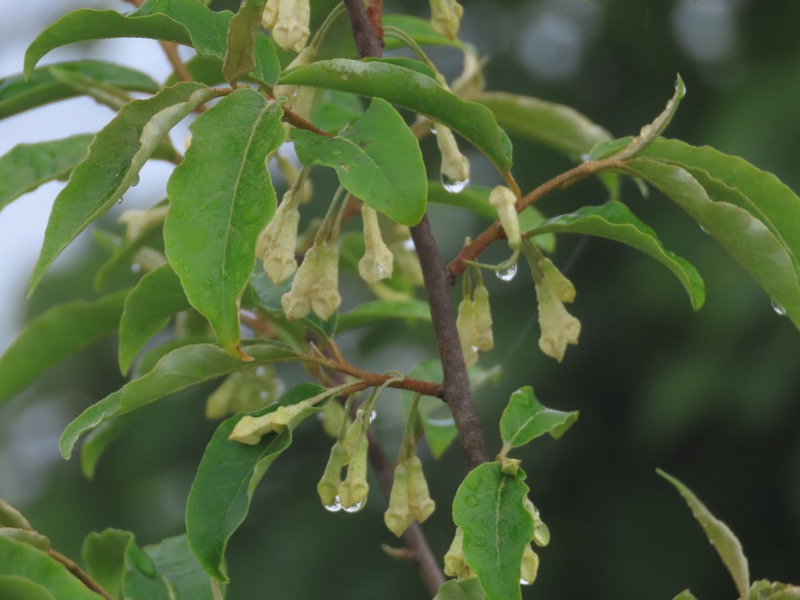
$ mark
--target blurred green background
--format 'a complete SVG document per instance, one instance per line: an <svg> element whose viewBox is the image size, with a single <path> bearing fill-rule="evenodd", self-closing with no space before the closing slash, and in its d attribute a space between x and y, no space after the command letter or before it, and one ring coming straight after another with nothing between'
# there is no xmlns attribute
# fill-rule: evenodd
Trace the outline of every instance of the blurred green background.
<svg viewBox="0 0 800 600"><path fill-rule="evenodd" d="M800 581L800 335L737 265L687 217L656 192L643 199L633 185L626 185L622 195L639 217L656 229L667 247L694 262L707 282L707 305L696 315L676 280L649 258L606 241L561 237L554 261L567 270L579 293L572 312L582 320L581 340L560 365L538 352L535 295L525 268L510 282L490 281L497 348L480 359L483 366L503 365L502 379L479 390L477 400L492 453L500 448L495 424L511 391L532 384L542 402L556 409L582 411L578 423L560 441L540 440L517 453L526 469L533 497L552 533L551 546L541 550L539 580L522 594L527 598L670 598L688 586L702 600L733 598L736 593L721 563L676 492L654 473L657 466L683 480L741 538L754 578ZM618 136L634 133L662 109L680 72L689 91L667 135L740 155L800 191L800 36L800 3L747 0L650 1L616 0L466 1L462 37L489 55L488 87L570 104ZM66 554L77 558L84 535L110 526L133 530L142 545L182 532L184 501L203 450L216 425L202 418L203 402L212 387L198 388L143 410L134 428L120 438L100 463L94 482L81 477L78 459L61 462L55 445L62 427L81 410L121 385L113 339L57 366L40 382L0 408L0 496L16 504ZM423 598L427 595L410 566L396 563L380 550L380 543L397 543L381 523L385 502L376 490L363 512L327 514L314 493L331 445L315 422L297 431L293 449L273 465L254 498L250 517L230 545L231 598ZM385 329L348 334L341 342L351 361L375 370L410 367L436 353L426 326L391 325ZM87 243L45 281L25 309L27 319L59 301L92 295L91 275L104 256ZM442 556L454 532L447 505L464 473L460 450L453 447L438 462L426 461L428 478L439 508L424 528L435 552ZM515 140L515 174L524 192L570 166L569 160L525 141ZM440 206L430 212L446 258L454 256L466 235L478 233L486 224ZM591 181L543 199L540 208L550 216L605 199L603 188ZM386 395L374 426L394 457L401 432L396 417L397 396ZM450 76L461 69L458 52L438 49L430 53ZM474 155L472 182L494 186L498 177ZM427 2L387 1L386 10L427 15ZM42 27L68 8L42 2L34 25ZM343 277L343 297L350 306L362 289L354 278ZM300 379L300 371L281 369L287 384ZM435 145L427 139L423 149L436 165ZM82 55L98 54L103 46L80 47ZM93 6L124 6L96 1Z"/></svg>

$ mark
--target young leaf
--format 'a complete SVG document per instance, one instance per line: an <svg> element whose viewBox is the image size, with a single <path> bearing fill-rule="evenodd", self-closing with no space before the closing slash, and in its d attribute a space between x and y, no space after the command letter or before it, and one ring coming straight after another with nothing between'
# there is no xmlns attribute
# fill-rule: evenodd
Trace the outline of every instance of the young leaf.
<svg viewBox="0 0 800 600"><path fill-rule="evenodd" d="M176 600L217 600L223 596L215 595L215 586L219 585L211 579L198 562L191 551L186 534L161 540L158 544L144 547L145 551L155 563L158 571L169 584Z"/></svg>
<svg viewBox="0 0 800 600"><path fill-rule="evenodd" d="M199 562L210 575L223 582L228 581L224 560L225 549L231 536L246 517L254 490L270 465L292 442L291 427L280 434L272 433L265 435L258 444L248 445L228 440L234 428L244 415L239 414L224 421L215 432L203 456L187 502L186 522L189 543ZM291 389L282 396L279 402L252 414L255 418L274 411L280 406L292 405L313 397L322 392L323 388L309 384L301 384ZM307 411L302 417L309 416L322 408L316 407Z"/></svg>
<svg viewBox="0 0 800 600"><path fill-rule="evenodd" d="M453 502L453 517L455 524L464 531L463 550L464 556L470 568L476 573L489 600L521 600L520 583L520 565L524 549L531 541L534 529L532 515L522 504L530 488L524 483L526 476L521 468L516 476L503 475L499 462L483 463L471 471L459 487Z"/></svg>
<svg viewBox="0 0 800 600"><path fill-rule="evenodd" d="M574 233L594 235L624 243L643 252L666 266L679 280L689 295L694 310L700 310L705 300L705 290L703 281L696 269L686 260L665 249L654 231L634 215L627 206L617 201L611 201L601 206L587 206L569 214L561 215L543 222L525 232L536 237L541 233Z"/></svg>
<svg viewBox="0 0 800 600"><path fill-rule="evenodd" d="M72 43L98 39L124 37L141 37L173 42L194 47L199 54L225 59L227 40L227 32L232 13L228 11L214 12L198 0L147 0L141 7L126 15L110 10L81 9L70 12L44 30L28 48L25 58L25 75L28 76L41 58L53 49ZM270 86L274 85L280 72L280 65L275 52L265 37L261 36L256 43L256 69L250 74L256 79Z"/></svg>
<svg viewBox="0 0 800 600"><path fill-rule="evenodd" d="M145 406L155 401L188 388L224 375L271 362L285 361L295 357L295 353L283 344L267 342L247 347L253 362L244 362L231 356L214 344L197 344L176 349L166 355L147 373L88 408L67 426L62 435L59 445L63 457L69 459L80 436L102 423Z"/></svg>
<svg viewBox="0 0 800 600"><path fill-rule="evenodd" d="M478 577L461 580L450 580L445 582L438 590L437 594L433 600L486 600L486 595L481 587Z"/></svg>
<svg viewBox="0 0 800 600"><path fill-rule="evenodd" d="M0 575L6 588L27 590L33 588L40 597L44 597L41 587L54 598L60 599L65 598L72 600L100 600L100 595L91 591L59 562L43 551L27 543L6 537L0 536ZM10 576L18 578L17 582L8 581ZM27 585L27 581L35 582L35 586ZM26 580L26 583L16 583L20 580ZM27 600L29 596L18 596ZM31 600L38 596L31 596Z"/></svg>
<svg viewBox="0 0 800 600"><path fill-rule="evenodd" d="M296 129L292 133L299 159L306 165L319 164L335 168L341 183L346 189L372 207L399 223L412 226L417 224L425 212L427 196L427 180L424 164L418 142L400 115L387 102L376 98L372 102L366 112L339 136L329 138L306 130Z"/></svg>
<svg viewBox="0 0 800 600"><path fill-rule="evenodd" d="M713 201L694 177L684 169L649 158L638 158L625 162L624 172L643 179L662 192L695 219L701 227L719 242L745 268L776 303L785 309L788 316L796 326L800 327L800 284L789 250L780 238L776 237L763 222L743 208L723 201Z"/></svg>
<svg viewBox="0 0 800 600"><path fill-rule="evenodd" d="M155 94L160 86L144 73L122 66L95 60L82 60L51 64L34 70L26 78L21 74L0 79L0 119L53 102L80 95L78 91L55 77L53 69L78 74L89 80L127 90Z"/></svg>
<svg viewBox="0 0 800 600"><path fill-rule="evenodd" d="M27 578L15 575L0 575L0 598L35 600L57 600L45 587Z"/></svg>
<svg viewBox="0 0 800 600"><path fill-rule="evenodd" d="M93 429L87 436L81 447L81 453L80 458L82 474L89 480L93 480L97 464L107 447L129 428L138 415L133 412L123 416L104 423Z"/></svg>
<svg viewBox="0 0 800 600"><path fill-rule="evenodd" d="M463 43L457 38L452 40L433 29L429 20L418 17L396 13L383 15L382 23L383 27L394 27L401 30L409 36L419 45L437 45L457 47L463 47ZM385 51L395 50L406 47L405 42L391 35L385 35Z"/></svg>
<svg viewBox="0 0 800 600"><path fill-rule="evenodd" d="M116 598L121 593L124 574L124 560L126 548L134 539L132 532L109 528L99 533L93 532L87 535L84 539L82 547L82 558L88 573L101 587Z"/></svg>
<svg viewBox="0 0 800 600"><path fill-rule="evenodd" d="M672 484L684 498L726 567L732 576L741 600L747 600L749 596L750 578L748 564L740 542L726 524L714 517L711 513L686 485L658 468L657 473Z"/></svg>
<svg viewBox="0 0 800 600"><path fill-rule="evenodd" d="M150 338L164 328L173 314L191 308L178 278L169 265L165 265L145 275L126 297L119 327L119 365L122 373L127 373L133 360Z"/></svg>
<svg viewBox="0 0 800 600"><path fill-rule="evenodd" d="M508 171L512 164L510 143L487 108L473 102L465 101L443 87L436 81L416 71L393 64L377 61L364 62L347 59L332 59L294 68L284 73L278 83L334 89L372 97L377 97L427 116L457 132L477 147L502 171Z"/></svg>
<svg viewBox="0 0 800 600"><path fill-rule="evenodd" d="M164 225L165 248L169 262L178 276L192 306L207 318L213 327L222 346L232 355L244 356L239 348L240 333L238 311L238 302L255 265L254 247L258 236L274 213L277 203L267 167L268 157L281 146L285 134L280 121L283 112L277 103L270 103L255 90L243 89L231 94L200 116L191 126L192 142L182 163L174 171L168 182L170 209Z"/></svg>
<svg viewBox="0 0 800 600"><path fill-rule="evenodd" d="M116 117L97 135L89 148L88 156L73 171L68 183L55 200L48 224L42 249L32 275L29 290L30 295L46 270L60 253L83 229L109 209L138 178L139 171L171 128L196 108L214 96L215 90L193 83L179 83L172 87L163 89L155 96L149 99L133 101L124 106Z"/></svg>
<svg viewBox="0 0 800 600"><path fill-rule="evenodd" d="M13 396L29 385L40 375L57 362L93 342L116 331L119 323L125 297L129 290L125 289L103 297L93 302L78 301L53 307L30 322L0 358L0 402Z"/></svg>
<svg viewBox="0 0 800 600"><path fill-rule="evenodd" d="M501 92L484 92L474 100L489 108L497 120L498 124L511 134L543 144L576 159L589 152L597 144L611 139L611 135L605 129L594 123L571 107L541 100L537 98Z"/></svg>
<svg viewBox="0 0 800 600"><path fill-rule="evenodd" d="M746 210L761 221L787 245L797 269L800 264L800 229L794 225L800 222L800 197L772 174L761 170L739 157L725 154L711 147L695 147L678 140L657 139L638 156L650 157L665 161L690 171L706 190L713 200L728 202Z"/></svg>
<svg viewBox="0 0 800 600"><path fill-rule="evenodd" d="M367 302L358 306L348 313L339 315L337 332L340 333L368 325L384 321L386 319L403 319L407 321L415 320L429 322L431 318L428 302L412 299L407 300L378 300Z"/></svg>
<svg viewBox="0 0 800 600"><path fill-rule="evenodd" d="M672 600L697 600L697 598L692 594L690 590L687 589L682 592L677 596Z"/></svg>
<svg viewBox="0 0 800 600"><path fill-rule="evenodd" d="M232 82L253 70L256 66L255 53L256 40L260 37L261 17L267 0L244 0L237 14L232 17L229 24L226 55L222 71L223 75L227 81Z"/></svg>
<svg viewBox="0 0 800 600"><path fill-rule="evenodd" d="M548 432L554 439L560 438L575 422L579 415L579 411L565 412L550 409L541 405L535 396L532 387L526 386L512 393L507 406L503 411L500 421L500 430L504 445L504 453L515 447L521 446Z"/></svg>
<svg viewBox="0 0 800 600"><path fill-rule="evenodd" d="M90 134L81 134L58 140L29 144L19 144L0 158L0 210L20 196L35 189L48 181L65 178L84 157L94 136Z"/></svg>

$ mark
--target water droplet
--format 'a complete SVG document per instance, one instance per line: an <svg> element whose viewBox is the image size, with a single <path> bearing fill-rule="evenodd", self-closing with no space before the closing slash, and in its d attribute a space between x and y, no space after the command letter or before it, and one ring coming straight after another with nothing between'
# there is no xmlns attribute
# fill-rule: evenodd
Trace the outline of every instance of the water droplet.
<svg viewBox="0 0 800 600"><path fill-rule="evenodd" d="M373 423L377 416L377 412L374 410L370 413L369 422L371 424Z"/></svg>
<svg viewBox="0 0 800 600"><path fill-rule="evenodd" d="M772 302L772 306L775 313L780 316L785 316L787 315L787 311L784 306L778 303L773 300Z"/></svg>
<svg viewBox="0 0 800 600"><path fill-rule="evenodd" d="M532 584L533 583L523 578L520 578L520 585L522 585L527 586Z"/></svg>
<svg viewBox="0 0 800 600"><path fill-rule="evenodd" d="M133 263L131 266L131 271L134 273L139 273L141 270L141 265L138 263Z"/></svg>
<svg viewBox="0 0 800 600"><path fill-rule="evenodd" d="M430 123L430 132L435 135L437 134L436 123L432 121Z"/></svg>
<svg viewBox="0 0 800 600"><path fill-rule="evenodd" d="M260 366L255 369L255 375L260 378L263 378L266 374L266 369L264 366Z"/></svg>
<svg viewBox="0 0 800 600"><path fill-rule="evenodd" d="M362 500L348 507L342 507L343 510L348 513L354 513L360 511L366 504L365 500Z"/></svg>
<svg viewBox="0 0 800 600"><path fill-rule="evenodd" d="M462 180L458 180L452 179L448 176L442 172L441 177L441 181L445 190L451 193L458 193L462 191L469 183L469 179Z"/></svg>
<svg viewBox="0 0 800 600"><path fill-rule="evenodd" d="M415 245L413 241L413 239L409 238L403 242L403 248L410 251L415 251Z"/></svg>
<svg viewBox="0 0 800 600"><path fill-rule="evenodd" d="M701 225L700 224L700 229L704 234L709 235L709 233L707 229Z"/></svg>
<svg viewBox="0 0 800 600"><path fill-rule="evenodd" d="M386 277L387 275L386 269L383 266L379 265L377 267L379 275L382 277Z"/></svg>
<svg viewBox="0 0 800 600"><path fill-rule="evenodd" d="M590 154L586 153L584 154L582 154L581 157L582 162L588 162L592 159L591 158Z"/></svg>
<svg viewBox="0 0 800 600"><path fill-rule="evenodd" d="M116 201L116 205L117 203L118 205L122 203L124 199L125 198L121 197Z"/></svg>
<svg viewBox="0 0 800 600"><path fill-rule="evenodd" d="M140 176L136 173L131 179L130 187L134 187L138 185L140 181Z"/></svg>
<svg viewBox="0 0 800 600"><path fill-rule="evenodd" d="M325 509L331 512L339 512L343 508L338 495L334 499L330 504L325 505Z"/></svg>
<svg viewBox="0 0 800 600"><path fill-rule="evenodd" d="M267 391L262 389L259 393L259 397L262 402L266 402L268 399L269 395Z"/></svg>
<svg viewBox="0 0 800 600"><path fill-rule="evenodd" d="M534 526L533 540L538 546L543 547L548 546L550 539L550 535L549 528L541 521Z"/></svg>
<svg viewBox="0 0 800 600"><path fill-rule="evenodd" d="M479 351L479 347L474 345L470 347L472 351L477 353Z"/></svg>
<svg viewBox="0 0 800 600"><path fill-rule="evenodd" d="M502 281L507 282L513 280L517 273L517 265L515 264L506 269L498 270L495 275Z"/></svg>

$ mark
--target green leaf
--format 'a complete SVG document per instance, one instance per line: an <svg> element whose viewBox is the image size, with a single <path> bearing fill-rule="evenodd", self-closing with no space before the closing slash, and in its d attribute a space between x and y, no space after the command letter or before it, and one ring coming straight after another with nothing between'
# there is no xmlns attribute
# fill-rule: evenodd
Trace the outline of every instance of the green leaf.
<svg viewBox="0 0 800 600"><path fill-rule="evenodd" d="M133 101L124 106L116 117L97 135L89 148L88 157L73 170L68 183L55 200L48 224L41 253L33 272L29 289L30 295L46 270L60 253L85 227L98 218L119 200L127 189L138 181L139 171L171 128L196 108L214 96L215 90L193 83L180 83L172 87L163 89L155 96L149 99Z"/></svg>
<svg viewBox="0 0 800 600"><path fill-rule="evenodd" d="M27 79L21 74L0 79L0 119L53 102L81 95L78 91L71 86L66 84L54 75L55 70L78 74L91 81L113 86L120 89L154 94L158 91L159 85L144 73L122 66L95 60L76 61L56 63L32 70Z"/></svg>
<svg viewBox="0 0 800 600"><path fill-rule="evenodd" d="M135 600L172 600L165 581L159 572L153 561L135 542L132 538L125 549L124 560L124 574L122 582L122 589L123 597Z"/></svg>
<svg viewBox="0 0 800 600"><path fill-rule="evenodd" d="M326 133L336 134L344 127L362 115L364 110L360 99L355 95L334 90L321 90L315 95L309 120Z"/></svg>
<svg viewBox="0 0 800 600"><path fill-rule="evenodd" d="M779 582L772 582L765 580L760 580L753 583L750 589L749 600L800 600L800 587Z"/></svg>
<svg viewBox="0 0 800 600"><path fill-rule="evenodd" d="M477 575L489 600L508 600L521 599L520 584L520 565L524 549L531 541L534 528L532 515L522 504L529 490L524 481L526 476L521 467L515 477L502 474L500 462L492 462L480 465L471 471L459 487L453 502L453 517L455 524L464 531L463 550L465 561Z"/></svg>
<svg viewBox="0 0 800 600"><path fill-rule="evenodd" d="M219 585L208 576L192 553L186 534L161 540L158 544L144 547L145 551L155 563L158 571L168 582L176 600L216 600L222 596L215 596L215 588Z"/></svg>
<svg viewBox="0 0 800 600"><path fill-rule="evenodd" d="M224 421L215 432L204 454L188 498L186 518L189 543L199 562L210 575L223 582L228 581L224 560L225 549L231 536L246 517L255 488L273 461L291 444L292 438L291 428L279 434L271 433L264 436L258 444L250 445L229 441L228 437L244 415L239 414ZM252 416L260 416L276 410L278 406L296 404L321 393L324 389L310 384L301 384L287 391L277 403L256 412ZM314 407L303 414L302 419L318 411L322 407Z"/></svg>
<svg viewBox="0 0 800 600"><path fill-rule="evenodd" d="M94 136L90 134L81 134L58 140L29 144L19 144L0 158L0 210L20 196L35 189L48 181L65 178L83 158Z"/></svg>
<svg viewBox="0 0 800 600"><path fill-rule="evenodd" d="M694 516L700 524L709 540L721 558L725 566L732 576L741 600L747 600L749 596L750 578L748 564L739 541L726 524L714 517L711 513L686 485L658 468L657 473L672 484L683 497L689 506Z"/></svg>
<svg viewBox="0 0 800 600"><path fill-rule="evenodd" d="M31 580L23 577L11 575L5 576L0 576L0 598L14 600L18 599L31 600L57 600L46 588Z"/></svg>
<svg viewBox="0 0 800 600"><path fill-rule="evenodd" d="M122 372L127 373L134 359L150 338L163 329L173 314L191 308L178 278L169 265L165 265L143 276L126 298L119 326L119 364Z"/></svg>
<svg viewBox="0 0 800 600"><path fill-rule="evenodd" d="M577 158L589 153L596 144L612 139L610 133L569 106L545 101L536 98L501 92L484 92L474 100L490 109L500 125L510 134L541 143L573 158Z"/></svg>
<svg viewBox="0 0 800 600"><path fill-rule="evenodd" d="M292 133L298 157L306 165L321 164L336 169L342 186L373 208L399 223L412 226L419 222L425 211L427 196L427 180L424 164L418 142L400 115L387 102L374 98L368 109L339 136L327 137L305 130L294 129Z"/></svg>
<svg viewBox="0 0 800 600"><path fill-rule="evenodd" d="M87 479L93 480L96 469L97 463L109 445L131 426L137 415L133 414L129 414L104 423L91 431L87 436L81 447L81 468L82 472Z"/></svg>
<svg viewBox="0 0 800 600"><path fill-rule="evenodd" d="M192 141L183 161L174 171L168 182L170 209L164 225L165 248L169 262L178 276L192 306L207 318L213 327L222 346L230 353L238 356L240 335L238 303L255 265L254 249L257 237L274 214L277 203L267 167L268 158L283 142L285 133L280 120L283 112L278 104L269 102L254 90L240 89L226 97L195 120L191 127Z"/></svg>
<svg viewBox="0 0 800 600"><path fill-rule="evenodd" d="M216 86L225 82L222 72L222 67L223 63L219 58L212 56L195 55L185 62L185 66L192 77L192 80L210 86ZM174 72L166 80L164 85L173 85L181 80Z"/></svg>
<svg viewBox="0 0 800 600"><path fill-rule="evenodd" d="M193 386L228 374L271 362L284 361L295 357L295 352L281 343L264 343L247 347L253 361L245 362L231 356L219 347L211 344L196 344L176 349L166 355L147 373L88 408L67 426L61 437L59 446L63 457L69 459L80 436L102 423L145 406L155 401Z"/></svg>
<svg viewBox="0 0 800 600"><path fill-rule="evenodd" d="M68 598L72 600L100 600L100 596L90 590L67 570L67 568L44 552L26 543L6 537L0 536L0 577L7 578L9 576L33 582L57 599ZM28 589L33 586L5 579L5 586L14 586L18 589ZM36 588L39 597L45 597L41 589ZM27 596L20 597L28 600Z"/></svg>
<svg viewBox="0 0 800 600"><path fill-rule="evenodd" d="M642 178L671 199L697 221L700 226L720 243L750 274L769 295L775 303L781 306L795 325L800 327L800 285L794 263L787 247L763 222L746 210L728 202L713 201L699 182L686 169L649 158L641 158L625 162L623 172Z"/></svg>
<svg viewBox="0 0 800 600"><path fill-rule="evenodd" d="M491 112L485 107L476 103L464 101L432 79L413 70L392 64L377 61L365 62L347 59L332 59L294 68L283 74L279 83L334 89L372 97L377 97L427 116L457 132L477 147L502 171L508 171L512 164L510 143L505 133L500 130Z"/></svg>
<svg viewBox="0 0 800 600"><path fill-rule="evenodd" d="M486 596L477 577L463 580L450 580L441 585L437 594L433 600L485 600Z"/></svg>
<svg viewBox="0 0 800 600"><path fill-rule="evenodd" d="M105 296L93 302L78 301L53 307L29 323L0 358L0 401L10 398L32 383L36 378L57 362L93 342L116 331L122 313L123 301L128 292L127 288Z"/></svg>
<svg viewBox="0 0 800 600"><path fill-rule="evenodd" d="M358 306L351 311L339 316L338 327L338 334L357 328L381 322L387 319L403 319L407 321L421 321L430 322L431 318L429 306L425 301L413 299L406 300L378 300L367 302Z"/></svg>
<svg viewBox="0 0 800 600"><path fill-rule="evenodd" d="M439 45L457 47L463 47L463 43L458 39L452 40L434 30L429 21L418 17L396 13L383 15L382 23L384 27L395 27L401 30L411 37L419 45ZM385 43L385 51L395 50L406 47L406 42L387 34L384 39Z"/></svg>
<svg viewBox="0 0 800 600"><path fill-rule="evenodd" d="M700 310L705 300L705 290L703 281L696 269L686 260L665 249L654 231L634 215L627 206L617 201L611 201L601 206L587 206L569 214L561 215L539 224L526 232L535 236L541 233L574 233L594 235L623 243L639 250L663 264L676 276L688 293L694 310Z"/></svg>
<svg viewBox="0 0 800 600"><path fill-rule="evenodd" d="M800 269L800 222L800 197L774 175L761 170L739 157L725 154L711 147L695 147L677 140L658 139L652 142L639 156L655 158L681 167L690 172L705 189L713 200L728 202L746 210L766 225L774 235L782 240L788 247L796 269Z"/></svg>
<svg viewBox="0 0 800 600"><path fill-rule="evenodd" d="M19 511L7 502L1 499L0 500L0 528L10 528L32 530L32 528L30 524L20 511Z"/></svg>
<svg viewBox="0 0 800 600"><path fill-rule="evenodd" d="M695 596L691 593L691 591L687 589L682 592L673 599L674 600L697 600Z"/></svg>
<svg viewBox="0 0 800 600"><path fill-rule="evenodd" d="M105 590L115 597L119 597L122 590L124 574L124 560L126 548L134 539L132 532L109 528L99 533L93 532L87 535L84 539L82 547L82 557L88 574Z"/></svg>
<svg viewBox="0 0 800 600"><path fill-rule="evenodd" d="M43 31L29 47L25 57L25 75L29 75L39 60L53 49L73 43L99 39L123 37L142 37L177 43L194 47L199 54L214 56L221 60L225 58L228 26L232 15L229 11L214 12L198 0L147 0L140 8L125 15L108 10L81 9L70 12ZM256 67L251 75L256 79L270 86L274 85L280 72L280 65L274 51L265 37L261 36L256 43Z"/></svg>
<svg viewBox="0 0 800 600"><path fill-rule="evenodd" d="M502 414L500 421L500 430L505 450L524 445L548 432L555 439L560 438L575 422L579 415L579 411L565 412L550 409L541 405L530 386L525 386L512 393L508 404Z"/></svg>
<svg viewBox="0 0 800 600"><path fill-rule="evenodd" d="M260 32L262 14L267 0L244 0L237 14L232 17L229 24L226 53L222 71L226 81L233 82L254 69L256 65L255 49L257 40L262 36Z"/></svg>
<svg viewBox="0 0 800 600"><path fill-rule="evenodd" d="M129 239L127 235L120 237L98 228L92 229L92 236L99 246L111 253L107 260L97 269L93 283L96 290L101 290L105 288L113 277L122 273L127 274L143 265L136 263L137 255L143 255L146 260L151 253L159 251L150 246L163 247L162 233L163 221L148 226L139 232L133 239ZM158 257L163 262L163 256Z"/></svg>

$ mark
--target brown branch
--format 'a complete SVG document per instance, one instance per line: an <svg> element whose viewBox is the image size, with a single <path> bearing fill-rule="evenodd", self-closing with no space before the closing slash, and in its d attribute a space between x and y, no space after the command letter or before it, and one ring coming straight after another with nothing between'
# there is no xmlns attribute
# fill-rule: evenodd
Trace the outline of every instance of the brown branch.
<svg viewBox="0 0 800 600"><path fill-rule="evenodd" d="M373 29L365 6L362 0L344 0L345 5L351 25L354 40L360 58L371 57L381 57L383 45Z"/></svg>
<svg viewBox="0 0 800 600"><path fill-rule="evenodd" d="M294 127L305 129L326 137L330 137L332 135L318 128L314 125L289 109L282 106L285 120Z"/></svg>
<svg viewBox="0 0 800 600"><path fill-rule="evenodd" d="M378 39L382 47L384 46L384 33L382 23L382 18L383 0L371 0L370 4L367 9L367 13L372 30Z"/></svg>
<svg viewBox="0 0 800 600"><path fill-rule="evenodd" d="M194 81L194 78L181 58L178 52L176 43L160 41L160 44L169 62L173 69L176 76L180 81L189 82Z"/></svg>
<svg viewBox="0 0 800 600"><path fill-rule="evenodd" d="M568 187L580 180L595 173L620 166L620 161L611 159L583 163L553 178L537 187L522 198L517 204L517 213L534 203L544 196L556 190ZM465 246L461 251L448 265L449 278L450 284L455 283L456 279L466 268L466 261L475 260L481 252L494 242L506 236L498 221L495 221L470 243Z"/></svg>
<svg viewBox="0 0 800 600"><path fill-rule="evenodd" d="M107 600L113 600L115 599L96 582L76 563L66 556L51 548L47 552L48 555L60 563L74 576L89 589L95 592Z"/></svg>

